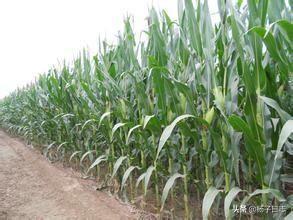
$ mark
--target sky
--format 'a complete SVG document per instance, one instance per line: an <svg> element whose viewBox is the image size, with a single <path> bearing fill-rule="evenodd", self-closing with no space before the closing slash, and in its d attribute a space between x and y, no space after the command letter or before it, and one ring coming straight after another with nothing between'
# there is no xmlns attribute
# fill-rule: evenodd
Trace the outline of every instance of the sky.
<svg viewBox="0 0 293 220"><path fill-rule="evenodd" d="M92 54L97 51L98 41L99 37L108 39L111 42L115 42L118 31L123 29L123 19L128 15L133 16L134 32L138 34L145 29L147 24L146 19L150 7L153 6L158 10L165 9L172 19L177 19L177 0L5 0L0 0L0 98L3 98L18 87L22 87L28 83L33 82L38 75L46 72L53 66L63 62L64 59L69 61L76 57L83 48L88 48ZM218 12L216 0L208 0L211 14Z"/></svg>

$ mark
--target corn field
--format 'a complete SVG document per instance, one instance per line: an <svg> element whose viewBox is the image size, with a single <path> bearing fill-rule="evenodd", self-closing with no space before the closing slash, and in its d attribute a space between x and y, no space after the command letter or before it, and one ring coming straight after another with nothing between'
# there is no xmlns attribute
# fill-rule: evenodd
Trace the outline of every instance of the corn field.
<svg viewBox="0 0 293 220"><path fill-rule="evenodd" d="M207 1L178 0L178 20L172 20L164 10L160 12L150 8L148 20L148 29L142 32L147 40L138 40L132 29L130 17L125 19L123 32L119 34L116 44L112 45L105 40L99 42L99 52L93 57L85 50L72 62L66 62L39 76L35 82L12 93L0 101L0 126L13 135L21 136L34 146L39 148L50 161L62 161L80 170L84 177L95 178L101 183L101 188L107 189L129 203L134 203L140 198L138 207L173 218L198 219L233 219L260 217L267 219L292 219L293 147L293 65L292 50L293 46L292 1L278 0L249 0L245 3L228 0L217 0L220 20L216 25L212 23ZM242 205L266 206L270 205L286 207L283 212L259 213L253 216L248 213L234 213L233 207Z"/></svg>

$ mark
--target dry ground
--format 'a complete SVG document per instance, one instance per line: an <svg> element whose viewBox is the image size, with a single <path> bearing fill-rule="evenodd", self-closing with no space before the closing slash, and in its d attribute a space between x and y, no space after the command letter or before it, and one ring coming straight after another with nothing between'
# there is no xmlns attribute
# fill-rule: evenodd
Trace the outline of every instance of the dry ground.
<svg viewBox="0 0 293 220"><path fill-rule="evenodd" d="M111 220L120 219L135 219L137 218L129 206L122 204L113 197L101 192L95 190L95 183L90 180L84 180L78 177L78 173L68 168L64 168L60 163L52 164L43 157L40 152L27 146L17 138L12 138L2 131L0 131L0 219L91 219Z"/></svg>

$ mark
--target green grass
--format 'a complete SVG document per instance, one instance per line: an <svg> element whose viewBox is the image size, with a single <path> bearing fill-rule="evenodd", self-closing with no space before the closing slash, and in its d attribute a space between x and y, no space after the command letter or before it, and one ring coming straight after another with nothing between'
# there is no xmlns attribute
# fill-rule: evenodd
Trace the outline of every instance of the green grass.
<svg viewBox="0 0 293 220"><path fill-rule="evenodd" d="M292 167L286 167L283 162L292 157L293 105L292 66L292 5L286 5L284 0L273 1L263 0L248 0L248 4L240 8L241 0L235 6L228 0L219 0L220 23L212 24L207 1L198 1L198 4L192 4L191 0L178 0L178 21L173 21L165 11L159 14L152 8L149 14L149 26L145 33L148 41L136 43L129 19L125 20L124 34L119 35L117 45L109 45L106 41L100 42L100 52L92 58L85 51L73 64L51 69L47 74L41 75L36 82L12 93L0 102L0 125L11 133L25 137L32 144L42 146L48 157L53 156L48 152L55 152L57 159L69 159L66 155L70 155L71 161L77 160L82 169L89 175L94 173L110 181L116 179L120 185L121 194L131 201L141 193L147 201L148 195L152 195L159 210L164 211L166 201L169 208L178 200L184 203L185 219L200 215L207 220L212 207L217 212L225 215L227 219L232 218L232 204L281 205L291 209L293 198L285 194L281 174L287 182L292 182ZM202 201L202 213L195 212L194 201ZM277 219L287 213L275 213L270 215ZM219 212L224 206L224 213ZM83 162L89 160L89 164Z"/></svg>

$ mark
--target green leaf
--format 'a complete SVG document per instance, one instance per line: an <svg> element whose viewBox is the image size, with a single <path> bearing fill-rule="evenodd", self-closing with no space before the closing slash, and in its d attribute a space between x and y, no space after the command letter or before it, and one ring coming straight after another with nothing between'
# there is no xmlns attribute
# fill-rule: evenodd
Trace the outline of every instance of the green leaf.
<svg viewBox="0 0 293 220"><path fill-rule="evenodd" d="M98 127L100 127L101 124L106 117L110 116L111 112L105 112L101 117L99 121L99 123Z"/></svg>
<svg viewBox="0 0 293 220"><path fill-rule="evenodd" d="M121 127L125 126L127 123L118 123L116 124L115 124L112 130L112 136L114 136L115 132Z"/></svg>
<svg viewBox="0 0 293 220"><path fill-rule="evenodd" d="M237 4L239 8L240 8L243 2L243 0L237 0Z"/></svg>
<svg viewBox="0 0 293 220"><path fill-rule="evenodd" d="M242 119L235 115L233 115L229 117L228 121L234 129L235 130L243 133L245 137L246 142L245 147L250 156L255 160L259 173L261 183L264 184L264 167L265 163L263 150L262 146L255 138L250 128L246 122Z"/></svg>
<svg viewBox="0 0 293 220"><path fill-rule="evenodd" d="M67 114L65 114L60 117L63 119L69 117L74 117L76 115L69 113Z"/></svg>
<svg viewBox="0 0 293 220"><path fill-rule="evenodd" d="M96 166L97 166L102 162L107 160L107 156L106 155L102 155L98 157L91 165L87 171L87 173Z"/></svg>
<svg viewBox="0 0 293 220"><path fill-rule="evenodd" d="M241 189L237 187L233 187L226 196L225 198L224 205L224 210L226 219L231 217L230 214L231 216L230 212L230 208L231 204L235 198L239 193L243 191L242 189L241 191Z"/></svg>
<svg viewBox="0 0 293 220"><path fill-rule="evenodd" d="M144 120L143 129L145 129L149 122L154 116L155 118L155 115L148 115L146 116L145 116Z"/></svg>
<svg viewBox="0 0 293 220"><path fill-rule="evenodd" d="M129 130L126 140L126 144L130 143L129 142L129 139L133 131L143 126L141 125L137 125L133 127Z"/></svg>
<svg viewBox="0 0 293 220"><path fill-rule="evenodd" d="M120 156L116 161L114 165L113 172L111 176L111 179L113 179L122 163L127 157L125 156Z"/></svg>
<svg viewBox="0 0 293 220"><path fill-rule="evenodd" d="M270 106L271 107L276 110L279 115L281 118L283 122L285 122L290 119L292 119L292 116L282 109L281 108L278 103L274 100L270 98L264 96L260 96L260 99L262 99L266 105Z"/></svg>
<svg viewBox="0 0 293 220"><path fill-rule="evenodd" d="M94 119L90 119L86 121L83 125L81 129L81 133L82 133L86 126L91 122L97 121Z"/></svg>
<svg viewBox="0 0 293 220"><path fill-rule="evenodd" d="M121 191L122 191L124 187L129 176L134 169L141 169L137 166L130 166L125 172L122 179L121 186Z"/></svg>
<svg viewBox="0 0 293 220"><path fill-rule="evenodd" d="M77 155L83 152L81 151L76 151L73 153L72 154L70 157L69 161L70 163L72 159Z"/></svg>
<svg viewBox="0 0 293 220"><path fill-rule="evenodd" d="M81 85L84 90L87 94L88 98L94 103L98 103L97 99L93 93L90 86L86 83L85 82L81 82Z"/></svg>
<svg viewBox="0 0 293 220"><path fill-rule="evenodd" d="M197 20L195 15L196 15L194 7L191 0L185 0L185 11L187 19L187 22L190 40L191 45L195 51L196 51L200 58L202 56L203 52L201 35L200 34L199 24Z"/></svg>
<svg viewBox="0 0 293 220"><path fill-rule="evenodd" d="M282 202L286 201L285 200L283 196L279 190L275 189L267 188L269 189L258 189L256 190L252 193L247 196L243 199L241 204L244 205L253 197L257 195L264 194L272 194L278 201Z"/></svg>
<svg viewBox="0 0 293 220"><path fill-rule="evenodd" d="M147 190L150 179L151 176L153 171L155 170L155 167L151 166L150 166L145 173L145 182L144 189L145 187L145 192L146 194Z"/></svg>
<svg viewBox="0 0 293 220"><path fill-rule="evenodd" d="M266 35L269 32L274 25L278 25L281 31L288 42L292 45L293 39L293 24L291 23L287 20L278 20L278 21L271 23L269 29L268 28Z"/></svg>
<svg viewBox="0 0 293 220"><path fill-rule="evenodd" d="M66 142L61 143L57 148L57 152L58 151L64 146L69 143L65 141Z"/></svg>
<svg viewBox="0 0 293 220"><path fill-rule="evenodd" d="M272 168L272 169L269 181L269 186L270 188L271 184L275 168L275 166L282 148L285 143L289 137L293 132L293 120L288 120L283 127L280 134L276 151L274 161Z"/></svg>
<svg viewBox="0 0 293 220"><path fill-rule="evenodd" d="M272 58L279 62L280 64L284 66L285 69L288 68L288 63L286 59L285 61L285 57L280 54L281 51L278 49L277 44L275 38L270 32L266 31L266 29L262 27L254 27L247 31L247 33L252 32L253 32L260 36L263 41L265 44Z"/></svg>
<svg viewBox="0 0 293 220"><path fill-rule="evenodd" d="M169 178L164 187L161 199L161 211L163 210L166 200L170 190L173 186L176 179L179 178L184 178L184 175L177 173L174 174Z"/></svg>
<svg viewBox="0 0 293 220"><path fill-rule="evenodd" d="M142 180L145 179L146 173L146 172L142 174L138 177L138 178L136 182L136 188L137 188Z"/></svg>
<svg viewBox="0 0 293 220"><path fill-rule="evenodd" d="M234 115L233 115L229 117L228 121L234 129L234 130L238 132L242 132L248 136L248 137L253 138L253 136L249 127L245 121L238 116Z"/></svg>
<svg viewBox="0 0 293 220"><path fill-rule="evenodd" d="M87 156L88 155L95 152L95 150L90 150L85 153L83 155L80 160L80 166L82 166L82 163L83 161Z"/></svg>
<svg viewBox="0 0 293 220"><path fill-rule="evenodd" d="M52 143L48 145L48 146L45 150L44 156L47 157L48 157L48 154L49 150L55 146L55 142L52 142Z"/></svg>
<svg viewBox="0 0 293 220"><path fill-rule="evenodd" d="M179 116L172 122L172 123L165 128L160 138L159 142L158 151L157 149L156 161L163 147L167 141L175 127L180 121L185 119L188 118L195 118L195 116L187 114Z"/></svg>
<svg viewBox="0 0 293 220"><path fill-rule="evenodd" d="M222 190L219 190L214 187L210 187L207 192L206 192L203 200L202 209L202 215L204 220L207 220L208 218L210 209L216 197Z"/></svg>

